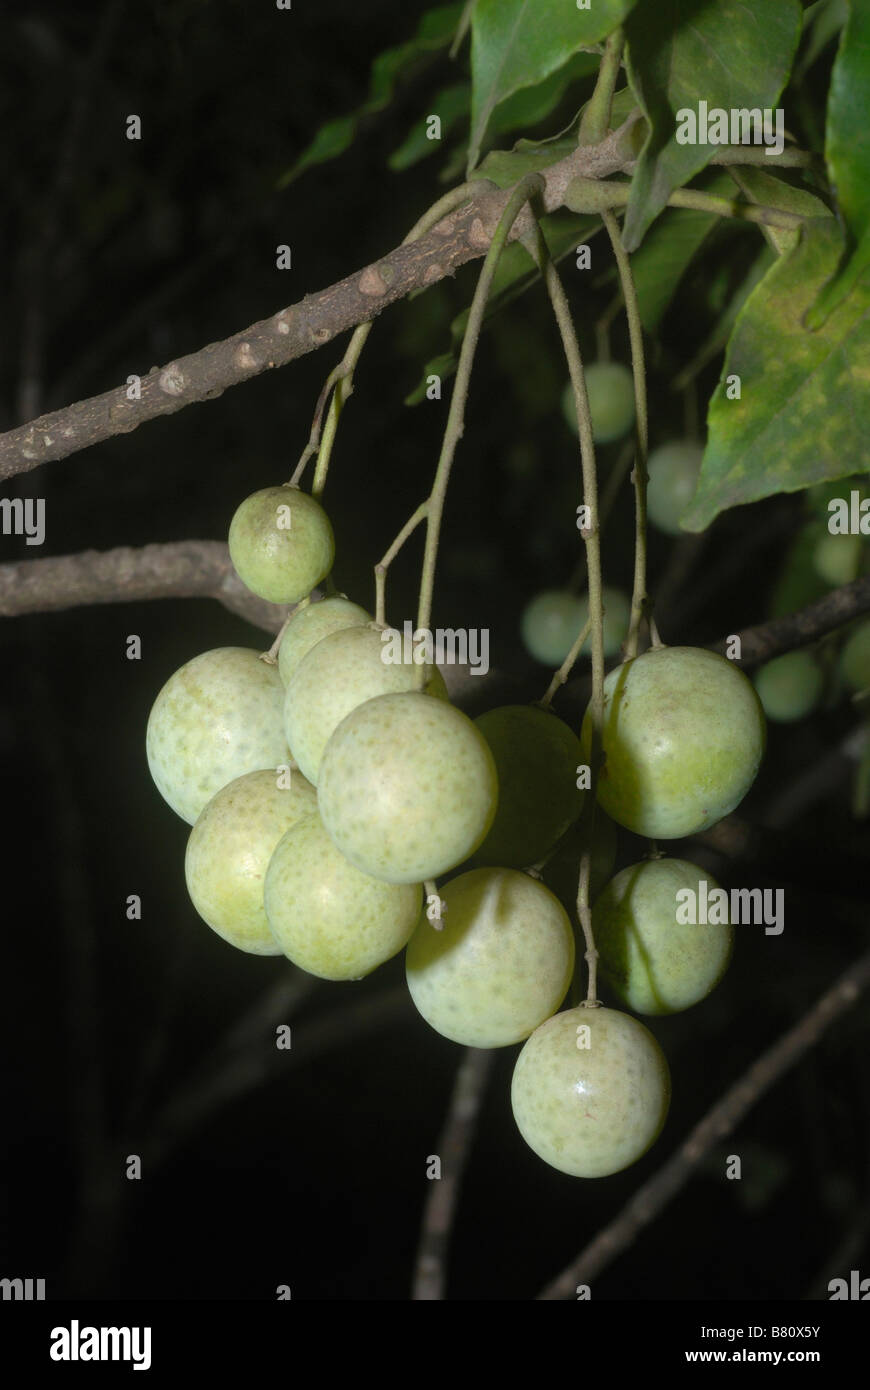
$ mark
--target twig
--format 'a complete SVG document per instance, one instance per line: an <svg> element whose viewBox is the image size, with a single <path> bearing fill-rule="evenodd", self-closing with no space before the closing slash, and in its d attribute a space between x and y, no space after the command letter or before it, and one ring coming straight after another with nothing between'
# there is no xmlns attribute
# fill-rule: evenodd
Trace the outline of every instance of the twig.
<svg viewBox="0 0 870 1390"><path fill-rule="evenodd" d="M387 306L454 273L459 266L486 253L511 194L482 179L479 193L470 206L460 208L415 242L398 246L381 259L337 283L237 333L142 375L139 396L129 400L126 385L51 413L0 436L0 478L11 477L120 434L129 433L143 423L221 394L224 390L321 347L341 333L376 317ZM577 173L600 178L621 169L630 155L626 134L639 113L635 113L598 145L580 147L544 171L543 211L553 211L562 206L567 185ZM531 229L531 213L518 218L508 239L518 239Z"/></svg>
<svg viewBox="0 0 870 1390"><path fill-rule="evenodd" d="M711 1108L672 1157L638 1189L617 1217L599 1232L589 1245L537 1296L541 1301L574 1298L578 1284L588 1284L622 1253L676 1195L714 1144L731 1133L765 1092L808 1052L834 1021L847 1012L870 985L870 951L856 961L797 1024L781 1036Z"/></svg>
<svg viewBox="0 0 870 1390"><path fill-rule="evenodd" d="M870 611L870 577L864 577L833 591L802 610L745 630L739 634L741 645L741 669L747 670L759 665L782 653L804 646L855 618ZM711 646L710 650L725 654L729 640L727 636Z"/></svg>
<svg viewBox="0 0 870 1390"><path fill-rule="evenodd" d="M485 1089L495 1056L493 1049L468 1048L459 1068L445 1124L437 1143L437 1153L441 1161L441 1177L431 1181L424 1210L412 1291L413 1301L443 1299L446 1280L446 1255L461 1182Z"/></svg>
<svg viewBox="0 0 870 1390"><path fill-rule="evenodd" d="M220 541L190 541L151 545L139 548L121 547L108 551L86 551L64 556L20 561L0 565L0 616L17 616L29 613L58 611L80 606L168 598L207 597L219 600L227 609L273 635L287 616L287 608L262 600L245 588L232 566L226 544Z"/></svg>

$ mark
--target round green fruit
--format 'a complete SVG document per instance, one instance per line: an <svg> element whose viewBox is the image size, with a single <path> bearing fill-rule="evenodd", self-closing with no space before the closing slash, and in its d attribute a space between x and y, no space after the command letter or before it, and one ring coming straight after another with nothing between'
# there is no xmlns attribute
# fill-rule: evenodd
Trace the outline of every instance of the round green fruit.
<svg viewBox="0 0 870 1390"><path fill-rule="evenodd" d="M499 793L498 808L488 835L474 856L476 864L520 869L538 863L581 814L584 793L577 788L577 768L583 761L579 737L551 711L528 705L514 705L490 710L473 721L488 743L496 765Z"/></svg>
<svg viewBox="0 0 870 1390"><path fill-rule="evenodd" d="M269 863L265 881L265 910L274 938L282 952L298 967L318 977L332 981L361 979L400 951L406 945L419 919L422 902L422 885L384 883L356 869L334 846L317 813L295 823L280 840Z"/></svg>
<svg viewBox="0 0 870 1390"><path fill-rule="evenodd" d="M283 636L278 655L278 667L281 678L286 687L293 672L310 650L326 637L338 631L368 625L372 619L365 610L341 595L312 603L294 614Z"/></svg>
<svg viewBox="0 0 870 1390"><path fill-rule="evenodd" d="M823 674L813 656L808 651L794 651L773 659L760 668L753 680L767 718L776 722L793 722L804 718L817 706L823 687Z"/></svg>
<svg viewBox="0 0 870 1390"><path fill-rule="evenodd" d="M286 779L290 785L280 785L276 770L263 770L243 775L218 791L199 816L188 839L185 863L187 889L198 914L218 935L239 949L255 954L274 955L281 952L269 927L264 906L264 879L272 853L284 833L303 816L317 815L316 790L297 772L282 772L281 783Z"/></svg>
<svg viewBox="0 0 870 1390"><path fill-rule="evenodd" d="M432 1028L450 1040L468 1046L487 1048L505 1046L522 1040L559 1008L570 983L574 962L574 941L570 923L560 903L541 883L513 869L481 868L462 874L440 890L444 927L437 931L425 917L421 919L406 951L407 984L417 1009Z"/></svg>
<svg viewBox="0 0 870 1390"><path fill-rule="evenodd" d="M305 776L314 784L318 781L320 763L328 741L339 724L359 705L380 695L415 691L421 668L415 663L389 660L390 646L382 640L382 632L371 626L358 626L339 631L325 637L310 650L292 673L287 688L284 709L285 732L293 756ZM440 671L433 664L424 691L425 695L447 700L446 687Z"/></svg>
<svg viewBox="0 0 870 1390"><path fill-rule="evenodd" d="M521 619L521 635L525 648L533 658L548 666L559 666L566 658L588 619L588 596L556 590L546 590L536 595L524 609ZM627 634L630 615L630 602L620 589L605 587L602 592L604 611L604 653L607 658L617 654ZM588 655L591 640L587 638L583 651Z"/></svg>
<svg viewBox="0 0 870 1390"><path fill-rule="evenodd" d="M861 565L863 542L861 535L825 533L816 541L813 552L813 562L815 570L825 582L836 588L852 582L857 578Z"/></svg>
<svg viewBox="0 0 870 1390"><path fill-rule="evenodd" d="M856 692L870 688L870 623L866 621L853 628L840 653L839 667L843 680L850 689Z"/></svg>
<svg viewBox="0 0 870 1390"><path fill-rule="evenodd" d="M588 843L587 816L584 810L584 815L568 836L564 843L544 866L542 873L543 880L572 915L576 912L581 856ZM600 807L596 807L595 822L591 846L589 901L594 902L613 874L617 851L617 832L615 824Z"/></svg>
<svg viewBox="0 0 870 1390"><path fill-rule="evenodd" d="M437 877L462 863L482 843L495 815L498 792L495 765L486 741L468 717L448 703L421 693L386 694L361 704L339 725L326 747L320 769L318 801L323 822L339 849L362 871L392 883L413 883Z"/></svg>
<svg viewBox="0 0 870 1390"><path fill-rule="evenodd" d="M252 649L230 647L217 649L198 655L174 673L159 693L148 718L146 748L149 770L161 795L178 815L192 825L211 798L226 784L248 772L275 768L289 762L290 755L283 728L283 689L276 666L264 663Z"/></svg>
<svg viewBox="0 0 870 1390"><path fill-rule="evenodd" d="M703 456L703 448L689 441L672 441L653 450L648 459L647 513L650 520L660 531L670 535L684 535L679 519L695 493Z"/></svg>
<svg viewBox="0 0 870 1390"><path fill-rule="evenodd" d="M681 922L690 902L699 902L701 881L705 879L709 893L719 886L711 876L686 860L664 858L635 864L618 873L597 899L593 912L593 932L599 955L600 978L631 1011L648 1015L668 1014L687 1009L706 997L722 978L730 960L733 944L733 928L727 924Z"/></svg>
<svg viewBox="0 0 870 1390"><path fill-rule="evenodd" d="M614 362L596 362L584 368L594 442L605 445L621 438L631 430L635 420L635 398L632 372L622 364ZM576 435L578 428L573 389L569 381L563 394L563 413L569 428Z"/></svg>
<svg viewBox="0 0 870 1390"><path fill-rule="evenodd" d="M639 1020L613 1009L579 1007L555 1015L537 1028L520 1051L513 1075L511 1098L514 1117L524 1140L540 1158L563 1173L584 1178L604 1177L624 1170L642 1156L655 1141L664 1125L670 1102L670 1078L667 1062L655 1038Z"/></svg>
<svg viewBox="0 0 870 1390"><path fill-rule="evenodd" d="M306 596L331 570L334 557L334 537L329 519L317 500L295 487L281 486L263 489L251 495L240 504L231 521L228 538L230 557L239 576L246 587L261 598L280 604L296 603Z"/></svg>
<svg viewBox="0 0 870 1390"><path fill-rule="evenodd" d="M738 806L755 779L765 747L766 729L763 710L752 683L729 660L702 648L663 647L651 650L611 671L605 679L602 742L605 761L598 778L598 801L617 823L638 834L655 839L682 838L714 825ZM585 750L590 747L591 713L586 711L581 738Z"/></svg>

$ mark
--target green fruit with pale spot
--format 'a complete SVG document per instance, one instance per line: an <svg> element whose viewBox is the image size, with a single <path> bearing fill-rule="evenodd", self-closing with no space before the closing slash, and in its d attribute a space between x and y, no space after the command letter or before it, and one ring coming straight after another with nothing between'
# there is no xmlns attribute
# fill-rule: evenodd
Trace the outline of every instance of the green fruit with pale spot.
<svg viewBox="0 0 870 1390"><path fill-rule="evenodd" d="M563 1173L584 1178L604 1177L622 1171L640 1158L656 1140L664 1124L670 1103L670 1078L668 1064L655 1038L641 1022L625 1013L611 1009L578 1007L555 1015L537 1028L521 1050L513 1074L511 1097L514 1118L525 1141L542 1160Z"/></svg>
<svg viewBox="0 0 870 1390"><path fill-rule="evenodd" d="M473 721L488 743L496 765L499 790L498 808L490 831L473 858L476 864L520 869L539 863L580 815L585 794L577 788L577 768L583 761L579 737L551 711L529 705L503 706L485 713Z"/></svg>
<svg viewBox="0 0 870 1390"><path fill-rule="evenodd" d="M794 651L773 659L760 668L753 680L767 718L777 722L793 722L806 717L818 705L824 682L823 674L812 654L807 651Z"/></svg>
<svg viewBox="0 0 870 1390"><path fill-rule="evenodd" d="M597 899L593 911L593 934L599 954L599 978L626 1007L639 1014L658 1015L679 1012L703 1000L720 981L729 964L733 946L733 928L728 924L681 921L689 904L701 900L701 881L706 880L708 895L720 886L707 872L686 860L663 858L632 865L616 875Z"/></svg>
<svg viewBox="0 0 870 1390"><path fill-rule="evenodd" d="M599 444L607 444L623 437L631 430L635 420L636 407L632 372L623 364L615 362L595 362L585 368L585 379L594 441ZM563 392L563 414L572 433L577 434L578 427L573 388L569 381Z"/></svg>
<svg viewBox="0 0 870 1390"><path fill-rule="evenodd" d="M322 640L333 633L353 627L365 626L371 622L371 616L362 608L342 596L334 596L308 605L293 615L282 639L278 655L278 667L281 678L286 687L293 672L310 650Z"/></svg>
<svg viewBox="0 0 870 1390"><path fill-rule="evenodd" d="M814 568L821 578L834 587L839 587L855 581L860 571L864 542L860 535L850 534L825 533L816 541L813 553Z"/></svg>
<svg viewBox="0 0 870 1390"><path fill-rule="evenodd" d="M264 880L272 853L284 833L302 817L317 814L316 792L298 771L283 770L279 775L274 769L249 773L224 786L203 809L189 836L185 860L185 874L188 891L198 914L216 933L235 947L254 954L273 955L281 953L268 924L264 904Z"/></svg>
<svg viewBox="0 0 870 1390"><path fill-rule="evenodd" d="M403 949L419 920L422 903L422 885L392 884L377 880L356 869L334 845L316 812L295 823L279 841L269 864L265 882L265 910L272 933L281 951L298 967L317 977L334 981L360 979Z"/></svg>
<svg viewBox="0 0 870 1390"><path fill-rule="evenodd" d="M469 718L447 702L419 692L383 695L359 705L340 724L327 745L320 768L318 802L323 823L342 853L364 872L393 883L413 883L435 878L464 862L483 841L496 811L498 791L495 765L488 744Z"/></svg>
<svg viewBox="0 0 870 1390"><path fill-rule="evenodd" d="M267 664L252 649L229 647L202 653L177 670L161 689L150 713L146 735L146 752L150 772L161 795L178 815L192 825L211 798L226 784L248 772L274 768L289 762L290 756L283 725L283 689L276 666Z"/></svg>
<svg viewBox="0 0 870 1390"><path fill-rule="evenodd" d="M409 990L417 1009L434 1030L456 1043L481 1048L502 1047L522 1040L556 1011L567 993L574 967L574 938L567 915L558 900L541 883L513 869L482 868L462 874L440 890L443 927L437 931L426 917L421 919L406 951L406 973Z"/></svg>
<svg viewBox="0 0 870 1390"><path fill-rule="evenodd" d="M677 536L686 534L680 526L680 517L695 494L703 456L703 449L690 441L673 441L662 445L651 452L648 459L647 509L649 520L665 534Z"/></svg>
<svg viewBox="0 0 870 1390"><path fill-rule="evenodd" d="M737 807L756 777L766 744L766 726L762 707L751 681L730 661L705 649L690 647L659 647L621 665L605 677L602 746L605 759L597 781L598 802L619 825L651 839L682 838L712 826ZM587 711L581 735L587 763L591 739L591 711Z"/></svg>
<svg viewBox="0 0 870 1390"><path fill-rule="evenodd" d="M305 776L313 783L317 784L322 756L332 734L345 718L359 705L380 695L415 691L421 672L421 665L389 659L393 654L389 644L383 641L381 631L372 626L360 626L338 631L324 638L309 651L292 673L287 688L284 707L285 733L294 758ZM438 667L431 665L424 691L426 695L447 700L447 690Z"/></svg>
<svg viewBox="0 0 870 1390"><path fill-rule="evenodd" d="M280 604L298 603L331 571L334 557L334 538L331 524L324 510L314 498L294 487L282 486L263 489L247 497L237 509L231 521L228 541L230 557L237 573L246 587L261 598Z"/></svg>

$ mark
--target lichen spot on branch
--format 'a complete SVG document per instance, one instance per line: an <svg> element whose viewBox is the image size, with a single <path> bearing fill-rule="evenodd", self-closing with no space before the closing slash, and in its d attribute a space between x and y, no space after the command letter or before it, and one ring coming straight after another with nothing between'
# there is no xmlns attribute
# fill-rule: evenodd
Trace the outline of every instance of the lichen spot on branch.
<svg viewBox="0 0 870 1390"><path fill-rule="evenodd" d="M239 345L234 354L234 360L237 366L242 370L255 370L258 364L256 357L252 351L250 343L244 342Z"/></svg>
<svg viewBox="0 0 870 1390"><path fill-rule="evenodd" d="M166 394L176 396L182 395L186 387L187 383L185 376L177 364L173 363L167 366L161 373L159 379L160 389Z"/></svg>
<svg viewBox="0 0 870 1390"><path fill-rule="evenodd" d="M385 294L387 290L387 283L379 270L374 266L369 266L361 273L359 281L359 292L368 297L379 297Z"/></svg>

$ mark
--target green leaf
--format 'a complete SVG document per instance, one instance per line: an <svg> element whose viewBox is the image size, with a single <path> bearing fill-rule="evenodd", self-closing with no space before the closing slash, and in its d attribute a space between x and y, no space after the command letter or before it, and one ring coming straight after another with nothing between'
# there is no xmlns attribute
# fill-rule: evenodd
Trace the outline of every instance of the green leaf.
<svg viewBox="0 0 870 1390"><path fill-rule="evenodd" d="M810 318L811 326L819 326L830 311L852 287L870 263L870 10L866 0L850 0L849 18L842 35L833 69L829 94L826 133L826 162L850 239L845 256L832 283L826 286Z"/></svg>
<svg viewBox="0 0 870 1390"><path fill-rule="evenodd" d="M472 116L468 163L469 172L476 165L487 128L496 108L516 91L542 82L564 64L581 48L599 41L619 25L636 0L595 0L589 9L579 9L572 0L478 0L472 16Z"/></svg>
<svg viewBox="0 0 870 1390"><path fill-rule="evenodd" d="M522 89L502 102L495 108L487 128L487 138L495 138L521 129L525 130L537 125L548 117L571 85L597 72L600 60L597 54L586 52L579 52L543 81L533 86Z"/></svg>
<svg viewBox="0 0 870 1390"><path fill-rule="evenodd" d="M471 180L488 179L502 188L510 188L525 175L549 167L577 149L576 137L569 137L557 141L506 151L491 151L471 175Z"/></svg>
<svg viewBox="0 0 870 1390"><path fill-rule="evenodd" d="M702 100L708 109L749 110L772 108L786 82L800 34L802 9L795 0L659 0L639 5L628 18L626 55L630 82L650 125L650 134L638 162L623 230L623 242L628 250L636 249L673 190L685 184L705 166L717 147L710 144L683 144L677 143L678 113L685 108L697 113Z"/></svg>
<svg viewBox="0 0 870 1390"><path fill-rule="evenodd" d="M803 34L806 39L806 44L795 67L793 75L796 80L801 80L805 74L828 45L837 35L846 22L848 15L848 7L847 0L819 0L803 13Z"/></svg>
<svg viewBox="0 0 870 1390"><path fill-rule="evenodd" d="M356 113L331 120L324 125L293 165L279 177L275 186L278 191L286 187L307 168L333 159L345 152L352 145L360 120L385 108L393 97L398 80L426 54L447 46L452 40L462 9L461 3L432 8L423 14L413 37L405 43L384 51L374 61L371 68L368 97Z"/></svg>
<svg viewBox="0 0 870 1390"><path fill-rule="evenodd" d="M832 216L830 210L820 198L804 187L792 184L763 169L748 165L731 167L731 175L746 199L755 204L797 214L804 217L817 217ZM797 242L799 235L798 229L787 229L763 226L762 230L768 243L780 254L792 249Z"/></svg>
<svg viewBox="0 0 870 1390"><path fill-rule="evenodd" d="M495 274L485 316L487 320L530 287L540 276L531 258L519 242L511 242L504 248ZM600 219L560 212L542 217L540 225L553 261L559 261L601 228ZM405 399L405 405L416 405L425 398L427 377L435 373L445 379L454 374L469 312L467 307L451 322L451 350L430 360L424 368L421 379L417 386Z"/></svg>
<svg viewBox="0 0 870 1390"><path fill-rule="evenodd" d="M743 307L730 341L723 373L708 414L708 440L697 493L682 520L687 529L703 531L719 511L773 494L795 491L824 480L849 476L865 457L870 429L870 274L865 274L829 317L822 329L812 334L805 326L805 314L838 261L843 239L832 218L808 222L796 247L776 262ZM741 399L726 398L726 379L735 373L741 380Z"/></svg>
<svg viewBox="0 0 870 1390"><path fill-rule="evenodd" d="M657 327L686 269L708 235L721 220L715 215L686 209L668 209L652 228L631 262L641 320L644 328L650 333ZM730 179L722 173L704 183L704 191L727 196L731 191Z"/></svg>
<svg viewBox="0 0 870 1390"><path fill-rule="evenodd" d="M466 82L443 89L430 100L427 113L412 126L405 139L389 158L388 167L395 172L401 172L411 167L423 159L443 148L439 139L429 138L430 116L438 115L441 125L441 139L457 126L470 109L470 85Z"/></svg>

